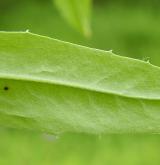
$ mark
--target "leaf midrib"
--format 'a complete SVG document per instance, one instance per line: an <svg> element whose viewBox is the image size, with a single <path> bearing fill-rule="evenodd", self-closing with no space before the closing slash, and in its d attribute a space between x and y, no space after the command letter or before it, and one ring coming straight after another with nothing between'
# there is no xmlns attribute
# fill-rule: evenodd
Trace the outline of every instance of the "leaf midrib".
<svg viewBox="0 0 160 165"><path fill-rule="evenodd" d="M114 92L110 91L103 90L99 88L94 87L94 88L88 86L82 85L77 84L79 83L70 83L66 81L62 81L56 80L58 81L53 80L49 80L35 77L26 75L22 76L24 75L19 76L11 74L0 74L0 80L12 80L19 81L30 82L43 84L47 84L59 86L62 86L70 88L75 88L87 91L99 93L103 94L112 95L113 95L126 98L134 99L149 100L154 101L152 100L157 101L159 101L160 99L158 98L152 98L140 96L131 96Z"/></svg>

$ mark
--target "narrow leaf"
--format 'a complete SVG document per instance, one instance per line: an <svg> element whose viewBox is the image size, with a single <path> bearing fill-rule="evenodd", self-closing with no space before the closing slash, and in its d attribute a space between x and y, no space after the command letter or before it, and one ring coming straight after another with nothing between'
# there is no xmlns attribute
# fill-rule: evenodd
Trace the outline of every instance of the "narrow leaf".
<svg viewBox="0 0 160 165"><path fill-rule="evenodd" d="M104 133L118 133L141 132L160 133L160 68L145 62L115 55L110 52L84 47L37 35L27 32L15 33L0 32L0 124L11 127L34 129L50 133L71 132L81 132L97 134Z"/></svg>
<svg viewBox="0 0 160 165"><path fill-rule="evenodd" d="M91 1L93 0L80 0L82 1L76 0L54 0L57 7L61 14L69 23L71 25L80 32L84 34L87 38L88 37L91 35L90 23L91 7Z"/></svg>

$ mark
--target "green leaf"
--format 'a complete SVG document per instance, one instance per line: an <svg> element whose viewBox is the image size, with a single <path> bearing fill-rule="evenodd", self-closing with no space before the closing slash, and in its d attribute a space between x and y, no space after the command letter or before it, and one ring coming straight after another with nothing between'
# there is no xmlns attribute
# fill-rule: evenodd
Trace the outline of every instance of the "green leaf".
<svg viewBox="0 0 160 165"><path fill-rule="evenodd" d="M81 132L97 134L106 133L127 133L132 132L136 133L141 132L156 133L160 133L160 68L145 62L115 55L109 51L105 51L84 47L37 35L27 32L15 33L0 32L0 124L11 127L34 129L50 133L71 132Z"/></svg>
<svg viewBox="0 0 160 165"><path fill-rule="evenodd" d="M91 8L92 0L58 0L54 0L57 7L61 14L68 22L71 25L80 32L84 34L87 38L88 37L91 35L90 22Z"/></svg>

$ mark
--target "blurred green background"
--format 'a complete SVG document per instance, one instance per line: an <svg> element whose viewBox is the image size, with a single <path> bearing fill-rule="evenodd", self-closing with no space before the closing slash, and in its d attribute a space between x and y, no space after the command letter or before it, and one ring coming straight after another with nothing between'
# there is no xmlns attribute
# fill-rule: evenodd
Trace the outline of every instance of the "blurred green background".
<svg viewBox="0 0 160 165"><path fill-rule="evenodd" d="M81 34L77 32L65 22L53 4L52 0L0 0L0 31L25 31L28 29L32 32L75 43L100 49L109 50L113 50L113 52L120 55L127 56L143 60L148 60L153 64L160 66L160 0L95 0L93 4L92 21L91 25L92 29L92 37L86 38ZM139 165L160 165L160 135L109 135L97 136L81 134L74 134L70 133L56 136L47 135L34 132L19 130L0 128L0 165L83 165Z"/></svg>

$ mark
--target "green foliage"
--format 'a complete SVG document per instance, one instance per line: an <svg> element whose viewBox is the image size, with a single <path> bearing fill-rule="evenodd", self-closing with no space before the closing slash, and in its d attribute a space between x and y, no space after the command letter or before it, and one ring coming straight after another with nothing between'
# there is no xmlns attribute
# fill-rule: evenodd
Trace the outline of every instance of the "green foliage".
<svg viewBox="0 0 160 165"><path fill-rule="evenodd" d="M141 132L160 133L160 117L159 113L160 101L159 103L160 95L160 69L148 63L124 57L117 56L110 52L80 46L25 32L19 33L12 33L0 32L0 84L1 88L0 99L0 120L1 124L16 127L35 129L51 133L68 132L82 132L98 134L103 133Z"/></svg>
<svg viewBox="0 0 160 165"><path fill-rule="evenodd" d="M121 165L159 165L160 159L159 155L160 151L160 137L156 135L111 135L107 135L100 137L95 136L91 135L81 134L64 134L59 137L50 136L46 135L40 135L34 132L31 133L29 132L10 130L1 130L1 139L0 144L1 148L0 160L0 164L5 165L20 165L24 164L35 165L105 165L109 164L114 165L120 164Z"/></svg>
<svg viewBox="0 0 160 165"><path fill-rule="evenodd" d="M54 0L57 7L61 13L62 16L76 29L82 33L87 37L89 37L91 35L90 22L91 6L92 0Z"/></svg>
<svg viewBox="0 0 160 165"><path fill-rule="evenodd" d="M51 0L0 0L0 31L24 31L27 29L35 33L44 35L79 44L106 50L113 50L118 54L140 59L147 59L148 56L152 64L160 66L160 51L159 47L160 43L160 12L160 1L156 0L151 1L149 0L120 0L116 1L110 0L95 0L92 21L92 38L87 39L81 35L78 31L82 32L78 26L74 26L77 31L70 28L66 22L62 20ZM30 131L24 132L24 130L18 131L15 129L12 130L0 128L0 164L5 165L23 165L27 164L32 165L104 165L108 164L111 165L160 165L160 159L159 155L160 151L160 138L159 134L131 135L122 134L118 135L106 135L100 136L81 134L62 134L57 138L39 134L34 131ZM34 96L42 85L51 93L46 82L41 84L35 82L34 88L29 89L33 83L32 81L26 81L18 79L14 80L15 76L8 79L0 78L0 106L3 102L3 109L0 108L0 124L11 127L24 127L35 130L48 131L48 129L42 130L48 123L42 120L50 115L53 120L53 113L58 115L58 110L53 112L53 107L49 108L46 106L46 102L51 104L48 98L45 103L46 93ZM149 120L148 127L150 129L149 123L155 119L151 125L156 125L158 131L159 100L150 100L144 99L145 103L149 102L154 104L150 107L146 104L148 109L130 108L129 104L125 104L128 110L118 111L114 110L116 117L109 109L106 113L116 120L119 116L123 119L130 120L130 123L136 125L141 119L140 127L143 121ZM11 71L16 59L16 50L9 55L4 49L3 53L7 56L0 56L0 60L4 59L0 66L9 63L8 59L13 60L13 65L10 60L11 67L8 69ZM62 119L62 115L65 115L68 120L71 116L65 111L60 111L57 119ZM31 43L24 48L26 56L35 52L31 53ZM22 74L20 70L24 71L23 60L20 64L15 66L20 68L18 73ZM73 128L69 127L67 121L63 123L59 120L63 126L66 125L66 131ZM94 113L91 118L101 116L98 113L94 116L96 109L91 109ZM66 15L62 9L58 8L62 16ZM21 45L21 39L17 39L17 43ZM126 97L131 103L134 99ZM71 99L75 100L77 92ZM134 78L134 74L130 74L130 78ZM90 117L87 113L82 116ZM25 55L23 51L20 59ZM75 118L75 109L72 114ZM67 19L72 27L74 25ZM44 55L49 49L43 51ZM146 71L142 78L148 74ZM152 71L152 77L156 73ZM137 102L141 103L140 97ZM157 110L154 109L157 103ZM68 108L70 113L73 110ZM35 49L35 44L33 41L33 46ZM27 98L23 96L27 93ZM103 101L99 101L102 97L97 101L100 103ZM52 129L57 120L52 125ZM80 113L87 112L84 110ZM30 66L32 60L30 58ZM40 104L39 108L36 104ZM34 105L34 109L30 108ZM43 111L47 110L47 114ZM0 40L0 45L3 43ZM1 49L0 54L3 54ZM108 107L112 105L109 103ZM18 109L15 108L19 105Z"/></svg>

